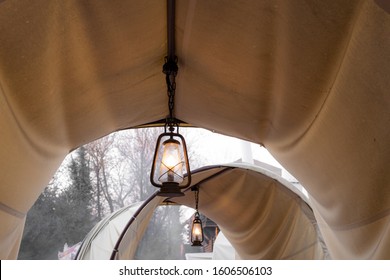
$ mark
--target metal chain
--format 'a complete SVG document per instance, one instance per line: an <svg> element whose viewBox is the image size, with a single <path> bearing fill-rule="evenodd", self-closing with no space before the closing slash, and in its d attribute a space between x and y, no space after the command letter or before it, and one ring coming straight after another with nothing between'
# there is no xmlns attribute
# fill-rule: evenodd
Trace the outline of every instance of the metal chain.
<svg viewBox="0 0 390 280"><path fill-rule="evenodd" d="M172 73L171 75L167 75L167 85L168 91L167 89L168 99L169 116L172 120L174 116L173 109L174 111L174 101L176 86L175 77Z"/></svg>
<svg viewBox="0 0 390 280"><path fill-rule="evenodd" d="M169 116L167 120L167 125L169 126L169 130L172 132L174 129L175 124L176 126L176 121L174 115L174 101L176 86L175 78L177 74L178 70L177 61L177 57L171 58L166 57L165 59L165 63L163 67L163 71L166 75L167 92L168 96L168 102Z"/></svg>
<svg viewBox="0 0 390 280"><path fill-rule="evenodd" d="M196 211L198 211L198 207L199 195L199 188L197 188L197 190L195 192L195 205L196 203L195 207Z"/></svg>

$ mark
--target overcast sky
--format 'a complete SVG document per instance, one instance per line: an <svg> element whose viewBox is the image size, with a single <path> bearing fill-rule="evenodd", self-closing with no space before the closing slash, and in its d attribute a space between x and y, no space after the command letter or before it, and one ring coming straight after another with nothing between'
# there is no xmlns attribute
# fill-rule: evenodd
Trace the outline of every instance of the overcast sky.
<svg viewBox="0 0 390 280"><path fill-rule="evenodd" d="M297 180L264 148L257 144L252 143L235 138L226 136L203 129L192 128L186 130L185 137L190 138L186 141L191 141L191 148L195 148L207 161L206 164L208 165L228 163L241 159L247 158L246 153L251 152L253 160L258 160L282 169L282 177L290 181Z"/></svg>

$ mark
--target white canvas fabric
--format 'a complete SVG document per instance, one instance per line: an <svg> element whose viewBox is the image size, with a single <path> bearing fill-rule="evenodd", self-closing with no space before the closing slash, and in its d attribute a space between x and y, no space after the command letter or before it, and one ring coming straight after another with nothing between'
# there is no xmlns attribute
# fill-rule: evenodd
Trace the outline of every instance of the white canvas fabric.
<svg viewBox="0 0 390 280"><path fill-rule="evenodd" d="M222 232L219 232L215 241L213 249L212 259L215 260L232 260L236 259L236 252L234 248Z"/></svg>
<svg viewBox="0 0 390 280"><path fill-rule="evenodd" d="M390 18L388 1L378 0L328 1L317 0L275 1L182 0L176 2L176 48L179 70L176 80L175 114L177 118L191 125L204 128L264 145L283 166L306 187L313 202L312 206L331 256L337 259L390 259L390 174L389 170L390 152L390 79ZM165 118L168 114L165 79L161 72L167 50L165 1L62 1L58 0L20 1L0 1L0 174L0 259L16 259L23 228L25 215L49 181L67 153L81 145L114 131L138 126Z"/></svg>
<svg viewBox="0 0 390 280"><path fill-rule="evenodd" d="M252 165L242 164L232 164L224 166L208 168L195 173L194 177L200 176L201 180L195 179L192 185L199 186L199 211L217 223L226 237L233 246L241 259L324 259L329 258L326 246L323 242L318 230L317 222L305 196L299 192L297 188L279 176L268 171ZM171 200L183 205L194 207L195 201L193 192L188 191L184 197L178 197ZM206 178L203 172L208 173Z"/></svg>
<svg viewBox="0 0 390 280"><path fill-rule="evenodd" d="M292 185L278 175L252 165L242 164L230 164L232 165L204 167L193 174L193 181L190 187L195 186L199 187L199 211L216 222L224 233L214 245L214 252L207 254L190 253L186 254L186 259L324 259L329 258L328 251L319 230L308 200ZM156 196L150 199L150 203L138 203L122 209L111 215L98 224L87 236L81 247L78 259L109 259L116 243L123 230L125 234L118 248L116 259L132 259L152 214L156 207L163 201L163 197ZM172 198L168 201L188 206L194 207L194 194L189 188L183 197ZM125 225L137 211L141 212L126 230ZM259 195L253 196L254 191Z"/></svg>
<svg viewBox="0 0 390 280"><path fill-rule="evenodd" d="M125 231L128 222L134 217L135 219L128 228L123 241L118 248L119 254L118 258L129 259L133 259L135 253L138 245L141 240L144 233L155 208L162 200L162 197L157 197L144 206L145 202L143 201L129 205L113 213L102 220L89 232L82 244L77 255L77 259L82 260L109 260L111 257L114 249L123 231ZM124 251L123 247L127 248ZM140 209L139 213L136 212Z"/></svg>

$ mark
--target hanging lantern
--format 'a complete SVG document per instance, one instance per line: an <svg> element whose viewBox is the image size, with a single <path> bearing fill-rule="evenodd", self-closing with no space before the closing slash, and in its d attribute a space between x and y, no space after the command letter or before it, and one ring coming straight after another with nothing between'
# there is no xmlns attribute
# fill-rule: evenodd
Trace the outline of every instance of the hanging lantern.
<svg viewBox="0 0 390 280"><path fill-rule="evenodd" d="M157 140L154 158L150 177L152 185L161 189L160 190L159 195L168 197L183 196L181 189L188 187L191 182L191 177L187 151L185 140L181 134L172 132L172 127L169 128L170 132L165 132L160 135ZM186 178L183 177L187 174Z"/></svg>
<svg viewBox="0 0 390 280"><path fill-rule="evenodd" d="M174 23L175 18L174 14L175 8L175 0L168 0L167 32L168 38L168 53L163 66L163 72L166 76L165 78L167 87L169 116L167 116L165 123L165 131L158 137L150 176L150 180L153 186L160 188L159 195L168 197L183 196L181 189L188 187L191 182L191 176L189 164L186 144L183 136L179 134L179 122L174 115L174 101L176 85L175 78L178 71L178 59L175 54L174 33L175 28ZM186 177L184 178L185 173Z"/></svg>
<svg viewBox="0 0 390 280"><path fill-rule="evenodd" d="M202 246L202 243L204 239L202 222L200 218L200 217L198 210L195 214L194 219L192 224L191 235L191 240L192 246Z"/></svg>
<svg viewBox="0 0 390 280"><path fill-rule="evenodd" d="M192 224L191 233L191 240L192 246L202 246L202 243L204 239L203 231L203 227L199 212L198 213L199 193L199 187L193 187L192 190L195 191L195 206L196 210Z"/></svg>

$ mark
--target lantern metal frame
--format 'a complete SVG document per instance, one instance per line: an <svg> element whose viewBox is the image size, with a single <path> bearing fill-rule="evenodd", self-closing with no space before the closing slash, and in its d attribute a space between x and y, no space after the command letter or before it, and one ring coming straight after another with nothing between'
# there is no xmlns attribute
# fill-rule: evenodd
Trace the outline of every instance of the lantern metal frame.
<svg viewBox="0 0 390 280"><path fill-rule="evenodd" d="M159 196L172 197L183 196L181 189L187 188L191 183L191 175L185 138L179 133L179 128L177 123L176 126L176 132L174 132L174 126L166 124L164 133L160 134L157 140L151 171L150 176L150 180L153 186L161 189L158 194ZM162 182L160 183L155 180L156 170L158 157L159 147L163 144L162 140L167 137L172 140L179 141L176 139L179 139L182 145L183 155L183 159L186 170L187 173L182 176L183 181L181 183L173 182ZM171 169L168 168L177 175L179 175ZM166 130L169 125L169 131Z"/></svg>

